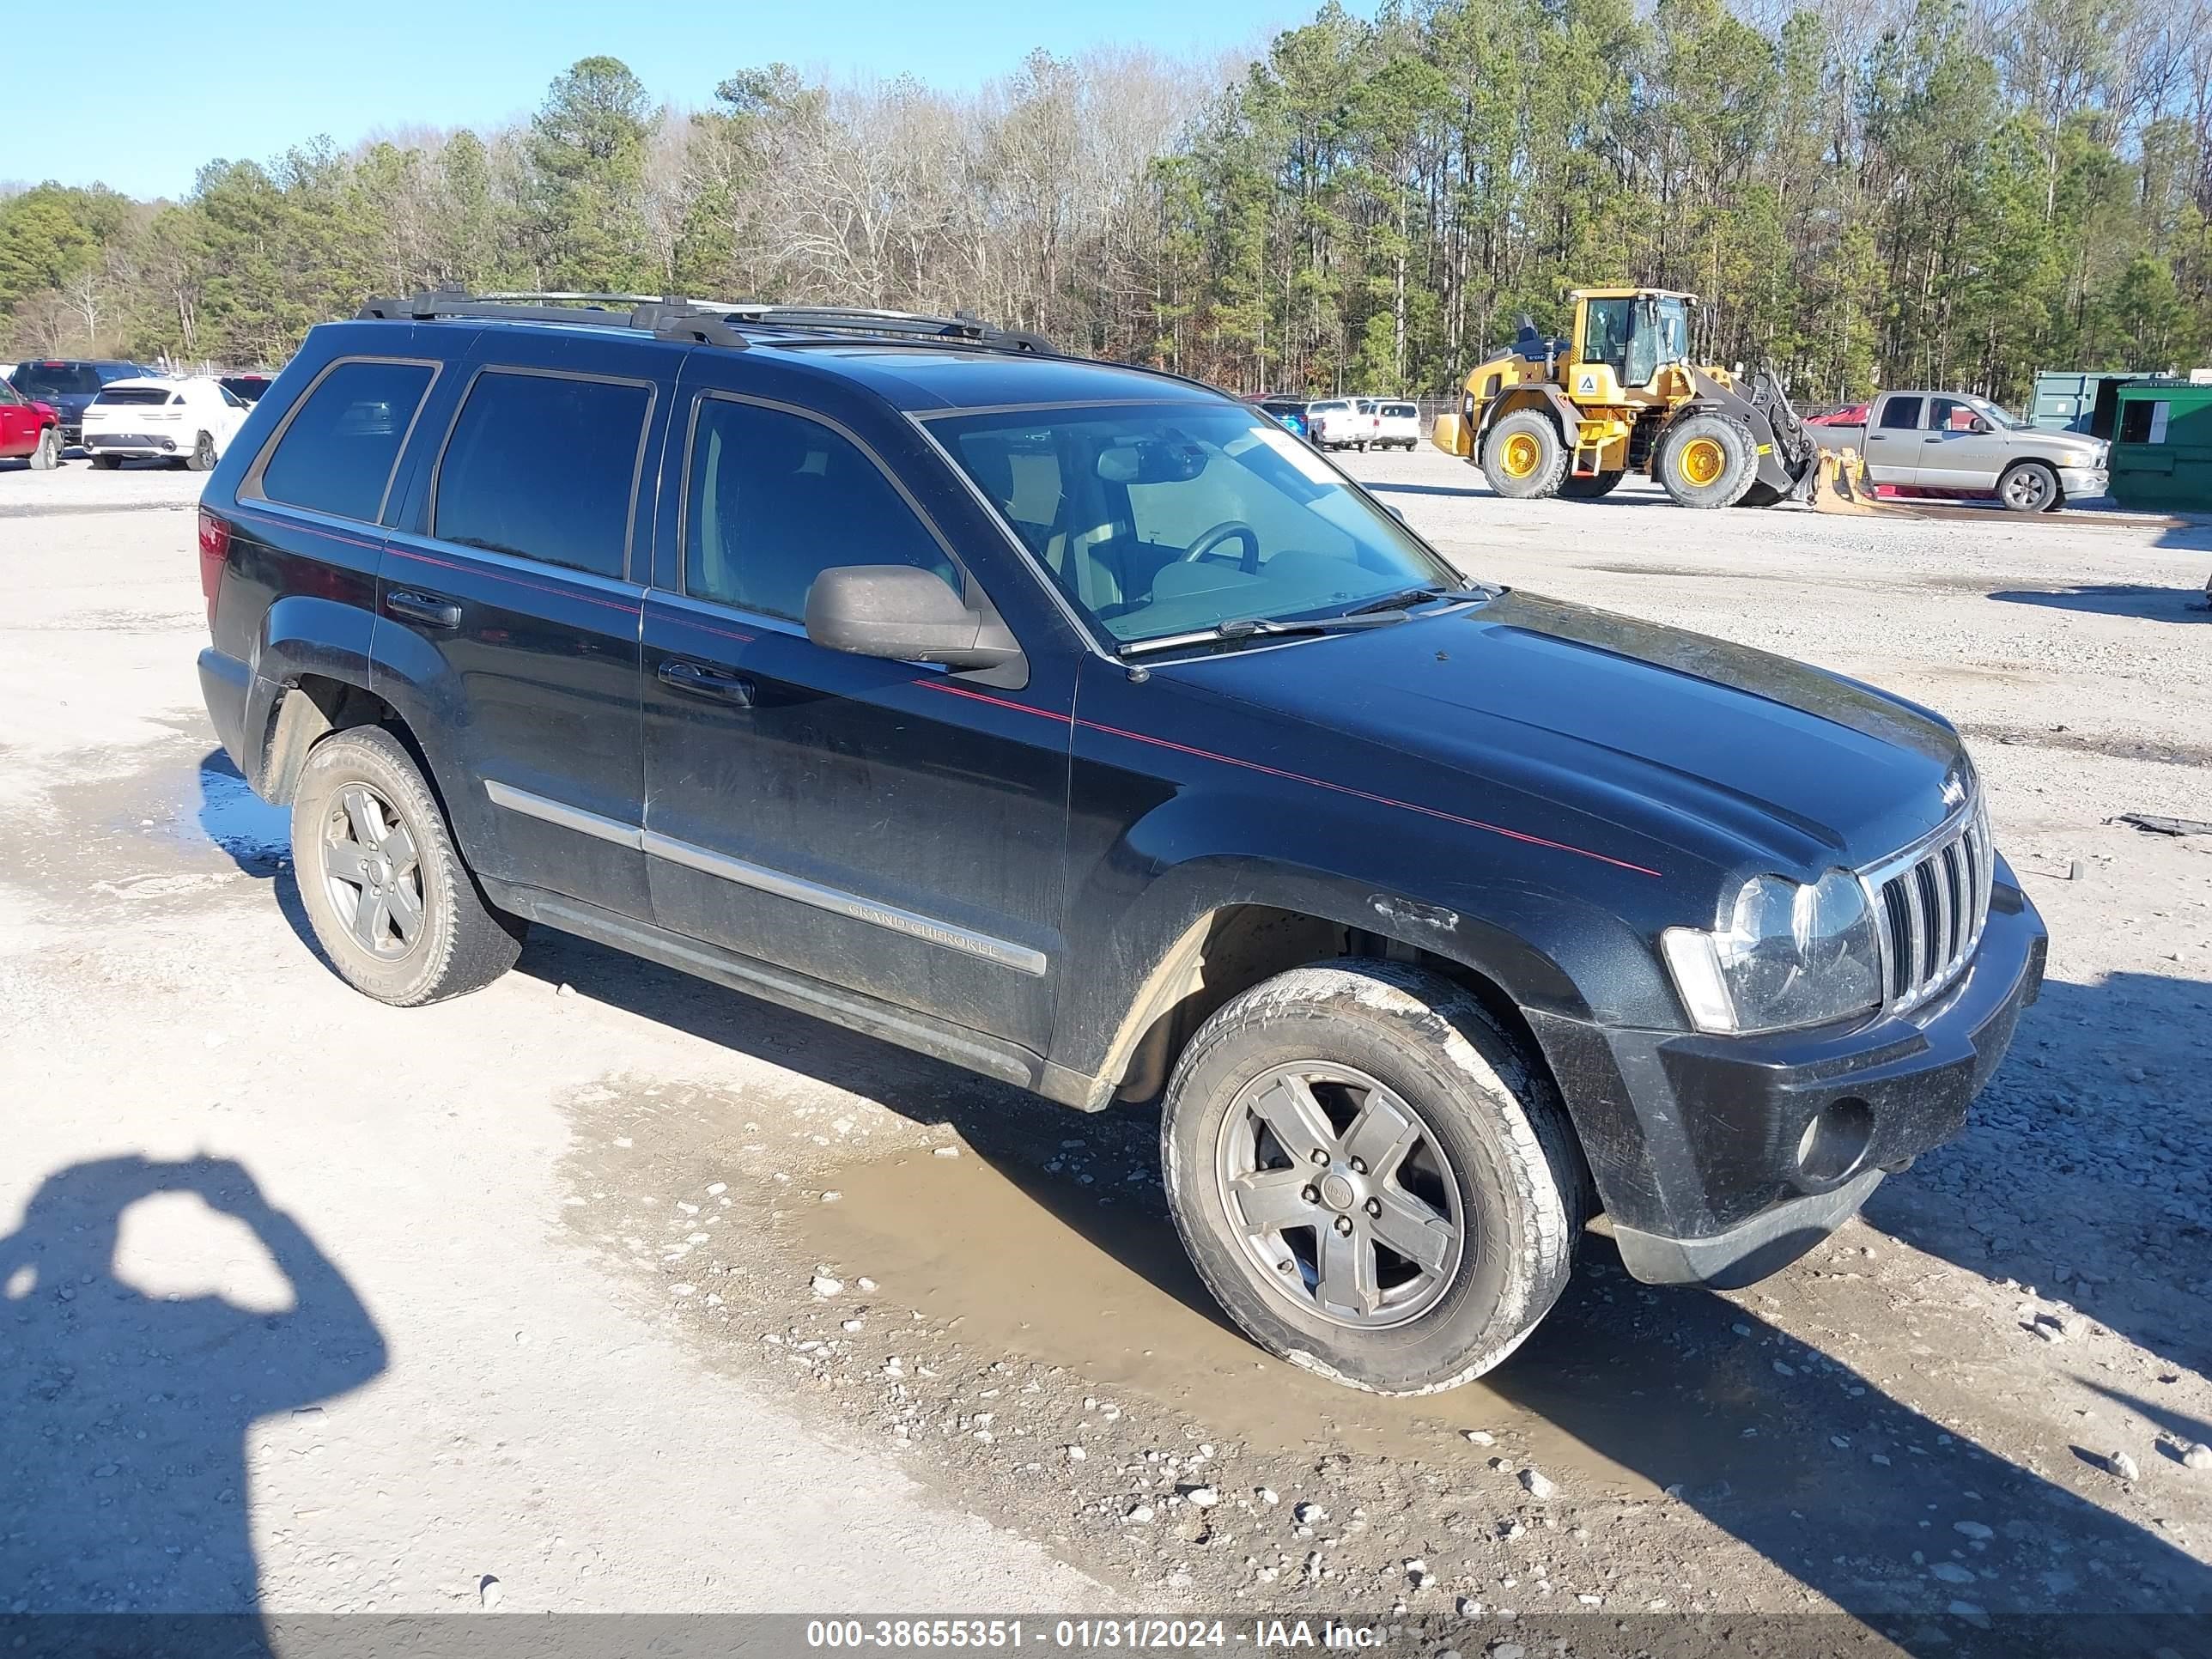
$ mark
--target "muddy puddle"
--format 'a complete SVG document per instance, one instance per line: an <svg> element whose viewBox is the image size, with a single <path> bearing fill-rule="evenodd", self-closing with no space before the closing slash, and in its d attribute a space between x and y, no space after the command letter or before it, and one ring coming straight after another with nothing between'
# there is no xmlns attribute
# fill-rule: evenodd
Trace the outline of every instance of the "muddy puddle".
<svg viewBox="0 0 2212 1659"><path fill-rule="evenodd" d="M883 1291L984 1352L1005 1351L1069 1370L1091 1388L1122 1390L1182 1413L1261 1453L1347 1452L1455 1470L1484 1467L1492 1453L1467 1441L1466 1430L1484 1429L1516 1459L1577 1474L1583 1488L1647 1497L1656 1489L1644 1470L1675 1462L1711 1468L1715 1437L1724 1434L1733 1462L1737 1427L1699 1425L1672 1411L1655 1425L1635 1341L1593 1342L1590 1326L1565 1309L1570 1328L1542 1332L1510 1366L1516 1398L1481 1382L1434 1397L1397 1399L1365 1395L1276 1360L1258 1350L1218 1314L1164 1214L1126 1197L1104 1206L1073 1182L1015 1163L917 1154L851 1164L819 1178L841 1197L787 1214L805 1248L832 1269L873 1277ZM1607 1444L1634 1450L1624 1462L1559 1427L1562 1417L1607 1424ZM1611 1290L1583 1293L1601 1309Z"/></svg>

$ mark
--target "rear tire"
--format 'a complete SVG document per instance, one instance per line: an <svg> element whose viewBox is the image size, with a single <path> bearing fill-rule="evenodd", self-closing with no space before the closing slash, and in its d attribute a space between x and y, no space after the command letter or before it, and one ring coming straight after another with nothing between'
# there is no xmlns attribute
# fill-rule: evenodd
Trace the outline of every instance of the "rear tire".
<svg viewBox="0 0 2212 1659"><path fill-rule="evenodd" d="M458 854L440 805L410 752L388 729L356 726L319 742L305 763L293 805L291 839L298 890L318 940L341 978L363 994L395 1006L416 1006L480 988L507 970L517 959L528 922L492 908Z"/></svg>
<svg viewBox="0 0 2212 1659"><path fill-rule="evenodd" d="M216 447L211 434L203 431L197 434L193 448L181 464L189 471L201 473L211 471L216 463Z"/></svg>
<svg viewBox="0 0 2212 1659"><path fill-rule="evenodd" d="M51 427L42 429L38 443L28 460L32 470L52 470L59 465L61 453L58 433Z"/></svg>
<svg viewBox="0 0 2212 1659"><path fill-rule="evenodd" d="M1585 477L1567 476L1562 479L1559 493L1564 497L1577 499L1598 499L1608 495L1617 487L1625 475L1623 471L1614 470Z"/></svg>
<svg viewBox="0 0 2212 1659"><path fill-rule="evenodd" d="M1547 415L1527 408L1510 413L1496 422L1482 442L1481 465L1491 488L1498 495L1510 499L1535 499L1558 494L1570 459L1559 431Z"/></svg>
<svg viewBox="0 0 2212 1659"><path fill-rule="evenodd" d="M1749 428L1734 417L1709 409L1691 415L1670 427L1662 441L1655 470L1671 498L1680 505L1703 509L1731 506L1739 501L1755 482L1758 466L1757 451Z"/></svg>
<svg viewBox="0 0 2212 1659"><path fill-rule="evenodd" d="M2054 511L2063 501L2063 493L2056 473L2044 463L2031 460L2020 462L2007 469L1997 482L1997 498L2007 509L2017 512L2032 513Z"/></svg>
<svg viewBox="0 0 2212 1659"><path fill-rule="evenodd" d="M1372 1392L1414 1395L1458 1386L1497 1366L1527 1338L1563 1290L1590 1205L1585 1166L1551 1082L1471 994L1445 979L1399 963L1348 961L1293 969L1235 997L1206 1023L1179 1058L1164 1100L1162 1130L1165 1188L1176 1226L1200 1273L1234 1322L1264 1349L1334 1380Z"/></svg>
<svg viewBox="0 0 2212 1659"><path fill-rule="evenodd" d="M120 465L120 458L113 455L94 454L90 458L91 465L96 470L107 471L116 470Z"/></svg>

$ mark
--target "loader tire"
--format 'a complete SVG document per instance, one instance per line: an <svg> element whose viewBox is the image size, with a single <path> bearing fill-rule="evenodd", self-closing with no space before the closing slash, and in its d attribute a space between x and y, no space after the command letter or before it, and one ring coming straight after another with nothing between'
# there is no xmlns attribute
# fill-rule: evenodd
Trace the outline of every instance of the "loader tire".
<svg viewBox="0 0 2212 1659"><path fill-rule="evenodd" d="M1534 499L1559 494L1570 458L1559 431L1548 416L1533 410L1522 410L1504 416L1491 429L1483 441L1481 462L1487 483L1498 495L1514 499Z"/></svg>
<svg viewBox="0 0 2212 1659"><path fill-rule="evenodd" d="M1691 415L1672 426L1662 439L1655 470L1671 498L1680 505L1700 509L1733 506L1746 495L1756 479L1759 456L1749 428L1729 415L1709 410Z"/></svg>
<svg viewBox="0 0 2212 1659"><path fill-rule="evenodd" d="M1614 470L1578 477L1571 474L1562 478L1559 492L1564 497L1574 499L1597 499L1610 494L1618 485L1625 475L1622 470Z"/></svg>

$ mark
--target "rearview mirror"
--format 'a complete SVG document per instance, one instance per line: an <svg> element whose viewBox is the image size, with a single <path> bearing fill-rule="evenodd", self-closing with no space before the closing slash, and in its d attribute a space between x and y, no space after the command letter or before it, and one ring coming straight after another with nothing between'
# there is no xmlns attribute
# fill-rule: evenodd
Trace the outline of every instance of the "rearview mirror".
<svg viewBox="0 0 2212 1659"><path fill-rule="evenodd" d="M1097 475L1105 482L1123 484L1147 484L1189 481L1199 476L1208 462L1205 451L1194 443L1142 439L1101 450L1096 464Z"/></svg>
<svg viewBox="0 0 2212 1659"><path fill-rule="evenodd" d="M942 579L928 571L908 565L856 565L829 568L816 577L806 599L805 623L808 639L823 648L869 657L939 664L959 669L1000 667L1020 659L1019 647L994 611L972 610Z"/></svg>

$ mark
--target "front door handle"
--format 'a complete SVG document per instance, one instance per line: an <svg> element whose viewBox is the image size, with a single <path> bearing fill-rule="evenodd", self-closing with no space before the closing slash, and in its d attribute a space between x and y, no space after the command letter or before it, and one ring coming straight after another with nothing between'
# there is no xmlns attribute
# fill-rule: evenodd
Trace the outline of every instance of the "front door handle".
<svg viewBox="0 0 2212 1659"><path fill-rule="evenodd" d="M410 619L435 628L451 629L459 627L462 613L459 604L434 595L403 590L388 592L385 599L385 609L392 615Z"/></svg>
<svg viewBox="0 0 2212 1659"><path fill-rule="evenodd" d="M656 672L660 682L676 690L743 707L751 707L754 688L752 682L742 677L683 659L666 659L661 662Z"/></svg>

